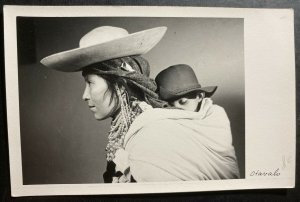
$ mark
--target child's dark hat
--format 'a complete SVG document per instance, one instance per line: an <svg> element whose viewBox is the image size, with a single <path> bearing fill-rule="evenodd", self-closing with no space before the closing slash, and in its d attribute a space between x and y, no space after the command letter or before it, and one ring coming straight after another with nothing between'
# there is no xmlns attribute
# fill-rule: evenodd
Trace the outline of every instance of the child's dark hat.
<svg viewBox="0 0 300 202"><path fill-rule="evenodd" d="M200 91L205 92L205 97L209 97L213 95L217 88L217 86L213 86L201 87L200 83L199 83L194 71L189 65L183 64L178 64L169 67L162 71L156 76L155 80L158 86L158 92L161 99L166 100L174 100L186 94L196 91Z"/></svg>

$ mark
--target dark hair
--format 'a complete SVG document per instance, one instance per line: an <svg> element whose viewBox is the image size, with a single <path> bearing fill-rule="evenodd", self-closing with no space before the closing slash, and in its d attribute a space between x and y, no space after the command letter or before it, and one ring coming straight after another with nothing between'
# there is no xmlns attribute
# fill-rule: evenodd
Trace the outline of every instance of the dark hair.
<svg viewBox="0 0 300 202"><path fill-rule="evenodd" d="M121 77L103 74L95 74L105 79L108 85L108 92L109 90L112 94L110 100L110 104L115 96L116 98L117 96L117 92L115 86L116 84L119 87L123 86L125 88L126 92L128 95L129 101L136 99L140 101L145 101L143 94L143 92L137 87L126 81L127 80Z"/></svg>
<svg viewBox="0 0 300 202"><path fill-rule="evenodd" d="M112 93L111 94L109 104L111 104L116 99L116 103L109 114L112 115L118 110L120 102L119 98L117 94L117 91L115 87L116 85L121 88L123 86L128 96L129 102L130 105L133 100L145 101L145 97L143 91L139 88L132 84L127 82L124 78L118 76L103 74L99 74L95 72L91 72L88 70L84 70L86 71L82 71L82 75L85 77L90 74L94 74L99 76L103 78L107 83L108 88L104 94L105 97L108 92Z"/></svg>
<svg viewBox="0 0 300 202"><path fill-rule="evenodd" d="M104 78L108 83L109 89L112 93L111 101L116 97L116 88L115 90L116 83L119 87L123 86L125 89L125 93L128 93L129 105L131 100L136 99L140 101L144 101L148 104L155 108L163 108L168 107L167 102L160 100L158 95L155 91L157 86L154 80L149 77L150 73L150 68L149 64L147 60L140 56L127 56L125 57L112 59L92 64L87 66L82 69L82 75L85 76L91 74L98 75Z"/></svg>

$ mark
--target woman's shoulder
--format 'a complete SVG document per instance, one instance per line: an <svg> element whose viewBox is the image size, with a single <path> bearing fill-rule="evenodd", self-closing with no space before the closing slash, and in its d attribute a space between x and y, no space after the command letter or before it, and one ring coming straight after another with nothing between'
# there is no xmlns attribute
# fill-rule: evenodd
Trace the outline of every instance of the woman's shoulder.
<svg viewBox="0 0 300 202"><path fill-rule="evenodd" d="M127 145L127 143L134 141L143 142L147 143L148 140L151 139L151 141L161 141L162 137L163 138L168 140L173 133L179 130L180 126L177 122L169 118L167 118L166 113L170 112L169 111L168 109L163 109L153 108L155 109L150 109L140 114L132 124L125 137L124 144Z"/></svg>
<svg viewBox="0 0 300 202"><path fill-rule="evenodd" d="M153 125L159 124L164 121L166 121L176 115L180 117L182 115L178 115L184 110L175 109L155 108L148 108L148 109L141 113L133 122L130 128L131 129L136 130L143 127Z"/></svg>
<svg viewBox="0 0 300 202"><path fill-rule="evenodd" d="M229 127L229 122L228 118L224 109L217 105L212 104L208 105L199 112L192 112L184 110L176 109L170 109L154 108L148 109L139 115L132 124L125 137L125 143L129 142L131 138L132 139L150 139L160 141L162 137L165 140L173 139L171 140L178 139L180 143L180 140L187 137L181 134L194 134L197 129L201 130L201 126L212 125L218 127L223 126Z"/></svg>
<svg viewBox="0 0 300 202"><path fill-rule="evenodd" d="M145 130L168 130L174 128L179 127L180 123L187 120L196 122L211 121L215 122L216 121L228 121L227 115L223 107L218 105L212 104L204 108L198 112L193 112L179 109L169 108L151 108L146 110L137 117L132 124L128 132L133 133L142 129Z"/></svg>
<svg viewBox="0 0 300 202"><path fill-rule="evenodd" d="M188 139L187 135L188 131L181 125L176 122L172 120L166 119L161 119L160 121L156 120L145 124L138 130L130 136L126 135L127 138L125 140L126 145L125 146L128 151L135 154L140 153L152 153L158 150L163 152L165 154L175 150L182 144L182 142Z"/></svg>

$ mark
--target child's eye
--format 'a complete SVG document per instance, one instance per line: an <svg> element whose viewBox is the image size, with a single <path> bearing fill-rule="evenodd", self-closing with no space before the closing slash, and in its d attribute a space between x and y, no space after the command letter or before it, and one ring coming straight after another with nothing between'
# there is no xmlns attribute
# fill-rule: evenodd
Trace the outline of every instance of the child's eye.
<svg viewBox="0 0 300 202"><path fill-rule="evenodd" d="M187 103L187 98L182 98L179 100L179 104L183 105Z"/></svg>

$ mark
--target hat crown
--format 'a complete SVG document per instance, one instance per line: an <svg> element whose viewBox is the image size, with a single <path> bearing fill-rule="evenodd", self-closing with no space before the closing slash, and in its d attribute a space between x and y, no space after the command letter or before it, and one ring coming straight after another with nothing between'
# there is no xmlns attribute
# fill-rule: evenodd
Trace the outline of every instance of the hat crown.
<svg viewBox="0 0 300 202"><path fill-rule="evenodd" d="M103 43L127 36L129 34L128 31L122 28L109 26L101 26L103 27L99 27L92 30L86 34L80 39L79 46L80 48L85 47L93 46L94 45Z"/></svg>
<svg viewBox="0 0 300 202"><path fill-rule="evenodd" d="M169 67L161 72L157 75L156 81L160 87L164 88L170 91L177 92L183 91L190 88L197 86L201 87L195 74L195 73L191 67L187 65L183 64L177 64L179 65L174 65Z"/></svg>
<svg viewBox="0 0 300 202"><path fill-rule="evenodd" d="M199 83L195 73L193 69L189 65L183 64L174 65L169 67L162 71L156 76L155 80L158 86L159 95L161 99L166 100L173 100L192 92L201 91L205 92L205 97L209 97L213 95L217 88L217 86L213 86L201 87L200 83Z"/></svg>

